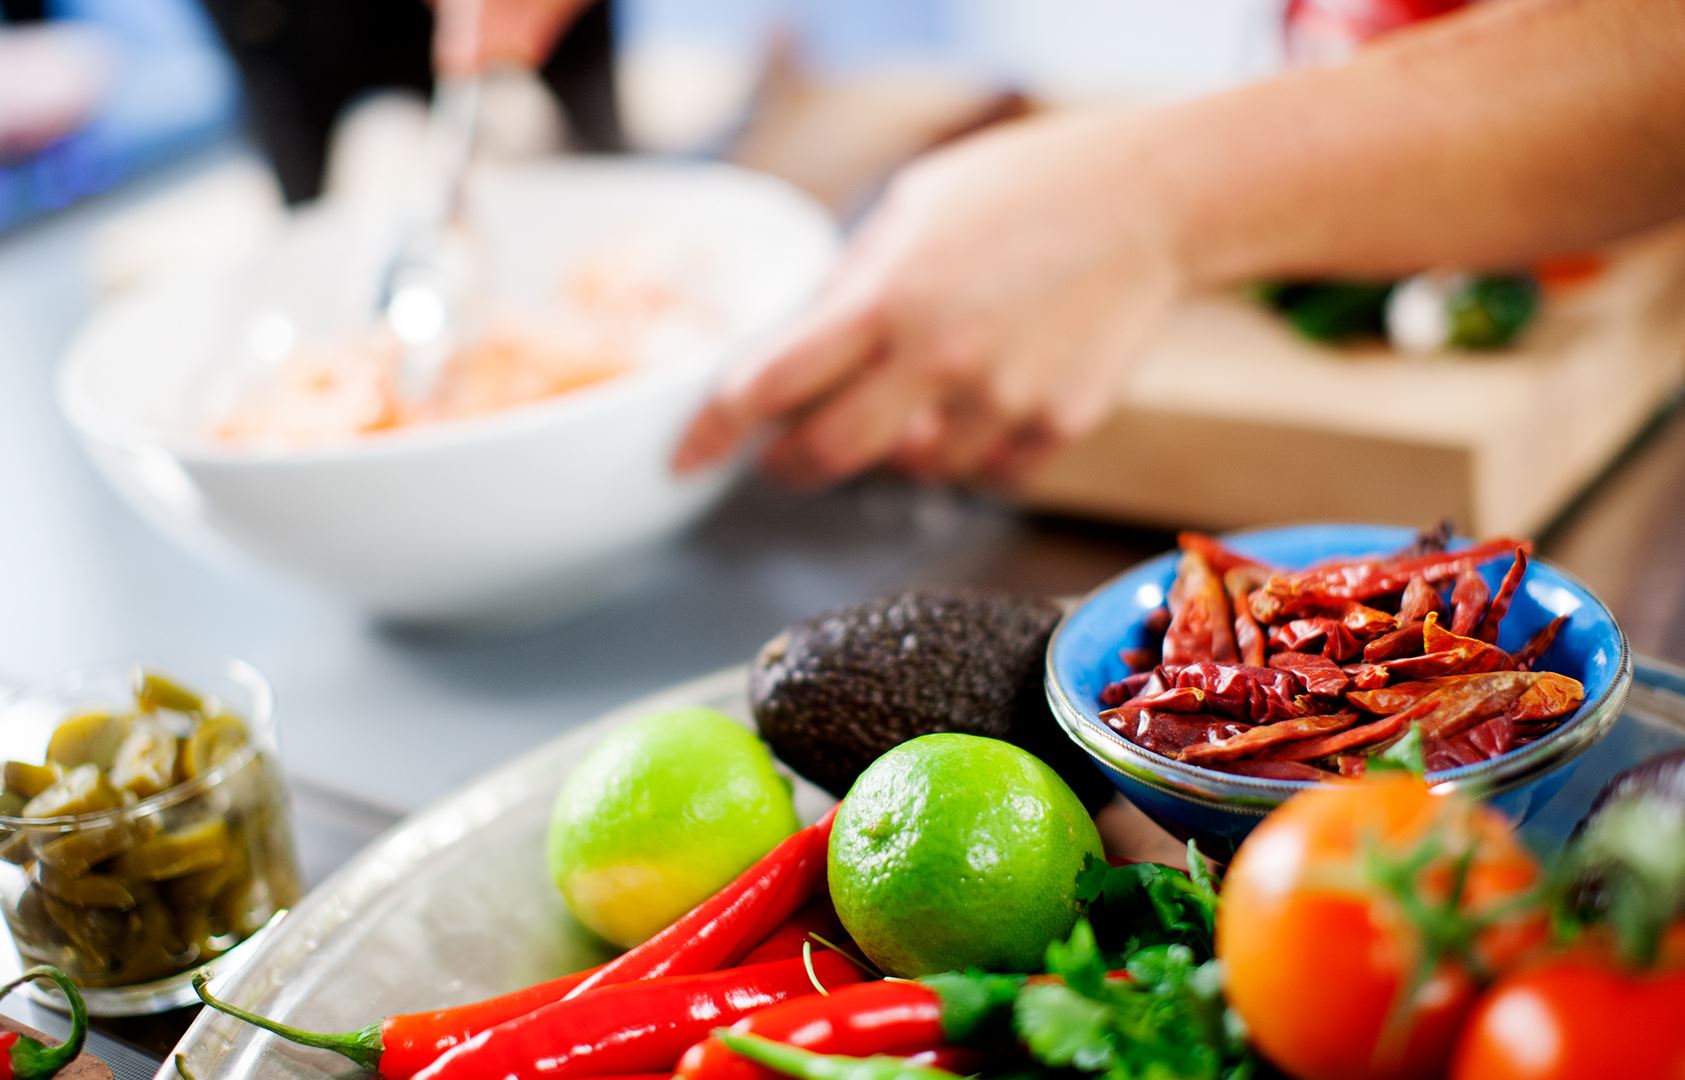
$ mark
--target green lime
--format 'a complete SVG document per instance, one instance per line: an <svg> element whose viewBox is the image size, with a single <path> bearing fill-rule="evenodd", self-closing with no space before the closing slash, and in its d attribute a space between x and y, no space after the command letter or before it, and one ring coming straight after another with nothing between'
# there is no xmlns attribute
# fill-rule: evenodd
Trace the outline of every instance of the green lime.
<svg viewBox="0 0 1685 1080"><path fill-rule="evenodd" d="M607 941L627 948L649 937L725 885L799 826L788 783L775 769L771 754L752 732L721 713L695 707L653 715L612 732L578 763L558 792L547 842L550 872L576 919Z"/></svg>
<svg viewBox="0 0 1685 1080"><path fill-rule="evenodd" d="M844 927L867 956L888 974L907 977L971 968L1015 972L1040 971L1048 944L1069 935L1077 917L1076 878L1088 855L1103 854L1097 828L1071 789L1042 760L1006 742L970 735L943 732L909 740L877 759L855 782L840 806L829 848L828 870L831 896Z"/></svg>

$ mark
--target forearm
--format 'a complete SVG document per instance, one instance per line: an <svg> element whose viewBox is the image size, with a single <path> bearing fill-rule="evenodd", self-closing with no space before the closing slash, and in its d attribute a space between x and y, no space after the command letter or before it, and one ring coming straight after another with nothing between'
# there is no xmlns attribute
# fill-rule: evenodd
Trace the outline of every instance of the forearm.
<svg viewBox="0 0 1685 1080"><path fill-rule="evenodd" d="M1669 0L1495 0L1460 16L1444 19L1365 50L1345 67L1300 72L1231 93L1159 111L1120 143L1112 168L1143 170L1192 283L1219 284L1269 275L1308 274L1386 275L1437 265L1498 266L1591 245L1685 213L1685 6Z"/></svg>

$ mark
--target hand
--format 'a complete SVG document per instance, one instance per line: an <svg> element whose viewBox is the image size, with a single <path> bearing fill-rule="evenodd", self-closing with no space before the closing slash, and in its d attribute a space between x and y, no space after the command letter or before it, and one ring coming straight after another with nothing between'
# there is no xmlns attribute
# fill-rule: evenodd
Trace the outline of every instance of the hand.
<svg viewBox="0 0 1685 1080"><path fill-rule="evenodd" d="M1045 118L986 133L915 163L898 178L845 257L827 290L787 344L756 369L729 379L694 421L674 459L681 472L719 460L764 424L784 425L762 456L766 469L801 487L833 482L885 461L925 478L1012 481L1057 447L1095 427L1111 406L1120 368L1136 353L1182 288L1161 202L1151 192L1149 155L1171 150L1141 137L1132 118L1093 114Z"/></svg>
<svg viewBox="0 0 1685 1080"><path fill-rule="evenodd" d="M542 65L560 37L593 0L436 0L435 64L441 75L462 76L499 65L512 65L531 70Z"/></svg>

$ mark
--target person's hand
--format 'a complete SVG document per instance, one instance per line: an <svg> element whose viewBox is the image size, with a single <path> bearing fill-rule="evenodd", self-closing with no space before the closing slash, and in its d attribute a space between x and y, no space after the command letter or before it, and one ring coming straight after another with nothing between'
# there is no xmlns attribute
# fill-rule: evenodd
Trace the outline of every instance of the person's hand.
<svg viewBox="0 0 1685 1080"><path fill-rule="evenodd" d="M533 70L544 63L560 37L593 0L436 0L435 64L441 75L462 76L504 64Z"/></svg>
<svg viewBox="0 0 1685 1080"><path fill-rule="evenodd" d="M923 478L1011 481L1053 449L1096 426L1113 402L1119 371L1154 329L1182 286L1169 230L1148 178L1149 152L1174 152L1130 136L1136 125L1115 115L1072 115L1024 122L973 138L916 163L898 177L846 256L824 294L789 341L756 368L729 378L695 420L674 458L681 472L718 461L763 425L782 425L763 455L763 465L780 479L802 486L830 483L885 461Z"/></svg>

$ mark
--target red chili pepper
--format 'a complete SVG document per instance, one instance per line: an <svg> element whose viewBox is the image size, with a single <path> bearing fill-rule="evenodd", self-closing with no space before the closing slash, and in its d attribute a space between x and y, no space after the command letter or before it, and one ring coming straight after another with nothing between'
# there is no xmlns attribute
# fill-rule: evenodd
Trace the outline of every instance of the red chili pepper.
<svg viewBox="0 0 1685 1080"><path fill-rule="evenodd" d="M830 831L835 814L835 807L820 820L790 836L723 889L643 943L604 965L569 992L570 999L607 985L659 977L713 971L736 963L823 887Z"/></svg>
<svg viewBox="0 0 1685 1080"><path fill-rule="evenodd" d="M1351 679L1337 663L1320 654L1289 652L1282 652L1271 657L1269 663L1271 668L1288 672L1295 676L1309 694L1327 697L1338 697L1348 689Z"/></svg>
<svg viewBox="0 0 1685 1080"><path fill-rule="evenodd" d="M881 981L852 986L826 996L814 996L797 999L753 1013L730 1027L733 1032L753 1034L819 1053L853 1056L909 1055L943 1043L942 1003L936 992L917 982ZM761 1080L771 1073L727 1049L718 1039L710 1037L691 1047L680 1059L676 1075L681 1080Z"/></svg>
<svg viewBox="0 0 1685 1080"><path fill-rule="evenodd" d="M1397 622L1401 625L1422 622L1430 612L1444 613L1444 604L1438 590L1423 577L1417 574L1407 585L1401 598Z"/></svg>
<svg viewBox="0 0 1685 1080"><path fill-rule="evenodd" d="M1199 764L1231 761L1256 754L1268 748L1316 736L1325 737L1353 726L1359 717L1355 711L1345 710L1337 713L1284 720L1257 726L1221 741L1197 744L1185 748L1176 755L1178 760Z"/></svg>
<svg viewBox="0 0 1685 1080"><path fill-rule="evenodd" d="M1268 565L1231 549L1210 535L1197 532L1185 531L1178 534L1178 546L1182 551L1198 553L1212 570L1220 576L1227 576L1231 570L1240 569L1262 572L1262 576L1267 576L1273 569Z"/></svg>
<svg viewBox="0 0 1685 1080"><path fill-rule="evenodd" d="M970 1076L978 1073L983 1062L982 1054L970 1047L943 1045L917 1051L904 1056L905 1063L916 1068L932 1068L952 1073L958 1076Z"/></svg>
<svg viewBox="0 0 1685 1080"><path fill-rule="evenodd" d="M1518 667L1523 670L1530 670L1532 666L1550 647L1562 627L1568 620L1569 616L1563 615L1555 618L1542 629L1519 650L1513 654Z"/></svg>
<svg viewBox="0 0 1685 1080"><path fill-rule="evenodd" d="M0 998L23 983L36 980L52 981L65 997L71 1012L71 1030L65 1042L49 1045L14 1031L0 1032L0 1080L45 1080L56 1075L81 1054L87 1032L88 1016L84 1001L73 982L58 968L46 964L32 968L0 987Z"/></svg>
<svg viewBox="0 0 1685 1080"><path fill-rule="evenodd" d="M338 1033L313 1032L283 1024L216 999L196 980L201 999L211 1006L299 1044L333 1051L390 1080L408 1080L448 1051L487 1030L598 985L717 969L734 963L811 896L822 882L831 817L795 833L724 889L659 934L610 963L468 1005L420 1013L396 1015L357 1031ZM673 928L683 926L689 935L669 949ZM799 943L789 955L800 954Z"/></svg>
<svg viewBox="0 0 1685 1080"><path fill-rule="evenodd" d="M1172 620L1165 634L1162 661L1168 665L1180 665L1209 660L1233 663L1238 659L1228 598L1221 581L1199 553L1190 551L1183 554L1168 596Z"/></svg>
<svg viewBox="0 0 1685 1080"><path fill-rule="evenodd" d="M1490 590L1482 576L1473 567L1460 572L1452 593L1452 631L1460 635L1467 635L1477 627L1485 614L1491 598Z"/></svg>
<svg viewBox="0 0 1685 1080"><path fill-rule="evenodd" d="M592 968L469 1004L425 1012L392 1015L379 1022L352 1032L324 1033L297 1028L248 1011L216 998L207 990L205 976L194 979L194 986L204 1004L300 1045L337 1052L362 1068L391 1080L407 1080L449 1050L481 1032L563 999L571 990L599 969Z"/></svg>
<svg viewBox="0 0 1685 1080"><path fill-rule="evenodd" d="M1374 664L1413 655L1419 655L1422 650L1424 621L1411 621L1398 629L1368 642L1364 647L1362 658L1365 663ZM1429 612L1437 617L1440 613L1436 610Z"/></svg>
<svg viewBox="0 0 1685 1080"><path fill-rule="evenodd" d="M1341 600L1366 600L1405 590L1412 578L1420 576L1431 584L1452 578L1461 572L1519 547L1531 549L1529 544L1506 538L1497 538L1454 552L1441 552L1363 561L1350 564L1310 568L1296 573L1272 575L1262 591L1281 605L1282 615L1334 605ZM1254 609L1262 621L1275 621L1275 617Z"/></svg>
<svg viewBox="0 0 1685 1080"><path fill-rule="evenodd" d="M521 1080L525 1078L600 1075L670 1069L687 1049L714 1029L775 1003L815 993L814 979L827 988L852 984L864 977L851 961L833 952L812 954L812 979L802 958L722 971L664 977L603 987L588 994L556 1002L484 1032L446 1053L420 1074L416 1080Z"/></svg>
<svg viewBox="0 0 1685 1080"><path fill-rule="evenodd" d="M1500 584L1499 590L1491 602L1477 628L1471 631L1472 636L1489 643L1497 642L1500 625L1526 572L1528 564L1528 554L1524 548L1518 547L1515 553L1515 559Z"/></svg>
<svg viewBox="0 0 1685 1080"><path fill-rule="evenodd" d="M802 956L804 944L810 941L810 935L816 934L840 945L845 936L828 896L814 899L799 910L744 956L739 967Z"/></svg>
<svg viewBox="0 0 1685 1080"><path fill-rule="evenodd" d="M1244 665L1254 667L1265 667L1267 649L1265 633L1249 607L1249 593L1261 584L1256 571L1246 567L1236 567L1224 573L1224 582L1234 616L1234 634L1240 662Z"/></svg>

